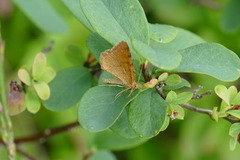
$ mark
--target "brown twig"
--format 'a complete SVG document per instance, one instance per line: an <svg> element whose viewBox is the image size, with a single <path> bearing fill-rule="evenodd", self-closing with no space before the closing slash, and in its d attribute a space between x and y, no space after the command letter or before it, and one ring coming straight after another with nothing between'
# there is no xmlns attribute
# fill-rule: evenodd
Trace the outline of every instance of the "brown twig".
<svg viewBox="0 0 240 160"><path fill-rule="evenodd" d="M201 113L206 114L211 117L211 116L213 112L212 110L200 108L194 106L187 103L183 103L185 104L180 104L181 107L197 112ZM223 118L231 123L233 123L240 122L240 120L236 118L228 116L227 117L223 117Z"/></svg>
<svg viewBox="0 0 240 160"><path fill-rule="evenodd" d="M26 142L37 141L41 140L41 139L49 137L64 131L69 130L75 127L79 126L79 122L74 122L63 126L50 129L45 129L44 131L34 134L30 136L19 138L17 138L14 140L15 144L26 143ZM2 138L0 141L1 144L4 144Z"/></svg>

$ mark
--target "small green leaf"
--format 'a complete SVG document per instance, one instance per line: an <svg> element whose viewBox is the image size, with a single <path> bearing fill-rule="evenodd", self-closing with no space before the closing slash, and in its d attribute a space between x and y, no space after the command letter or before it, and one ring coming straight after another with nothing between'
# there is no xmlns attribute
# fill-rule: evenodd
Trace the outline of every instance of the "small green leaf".
<svg viewBox="0 0 240 160"><path fill-rule="evenodd" d="M49 99L45 101L42 101L46 108L47 108L54 111L59 111L64 110L74 105L79 102L83 94L90 88L91 84L92 76L89 70L85 68L81 67L72 67L59 71L57 74L54 80L49 83L50 91L51 89L51 94Z"/></svg>
<svg viewBox="0 0 240 160"><path fill-rule="evenodd" d="M130 105L129 110L129 121L132 127L135 131L141 137L151 137L156 135L159 133L162 126L164 122L166 113L166 104L165 102L159 95L156 91L149 89L139 94L141 95L139 95Z"/></svg>
<svg viewBox="0 0 240 160"><path fill-rule="evenodd" d="M100 150L98 151L89 157L88 160L117 160L113 153L110 152L105 150Z"/></svg>
<svg viewBox="0 0 240 160"><path fill-rule="evenodd" d="M167 95L166 99L167 103L172 104L182 104L188 102L193 97L193 93L189 92L183 92L177 95L174 91L170 91Z"/></svg>
<svg viewBox="0 0 240 160"><path fill-rule="evenodd" d="M88 130L93 131L100 131L105 130L112 126L119 117L121 114L123 110L136 96L137 90L130 94L129 92L123 92L119 95L118 95L123 89L119 87L97 86L88 90L83 96L80 102L79 108L78 111L78 119L82 127Z"/></svg>
<svg viewBox="0 0 240 160"><path fill-rule="evenodd" d="M237 137L231 137L229 142L229 146L231 151L235 150L237 142Z"/></svg>
<svg viewBox="0 0 240 160"><path fill-rule="evenodd" d="M134 48L137 52L138 53L155 66L161 69L168 70L174 69L175 68L180 64L181 60L181 56L178 52L177 50L171 49L166 49L158 47L152 47L147 45L142 42L137 40L133 40L133 44Z"/></svg>
<svg viewBox="0 0 240 160"><path fill-rule="evenodd" d="M240 103L240 92L238 92L236 96L231 100L231 104L235 105L239 105Z"/></svg>
<svg viewBox="0 0 240 160"><path fill-rule="evenodd" d="M41 53L39 53L35 56L32 68L32 75L34 80L39 80L41 78L45 71L47 66L47 60L45 54Z"/></svg>
<svg viewBox="0 0 240 160"><path fill-rule="evenodd" d="M44 72L40 78L39 81L44 81L42 82L48 83L53 80L56 75L56 71L51 67L46 67L45 71Z"/></svg>
<svg viewBox="0 0 240 160"><path fill-rule="evenodd" d="M181 82L177 84L172 86L168 85L164 86L163 89L166 90L174 90L179 89L183 87L191 87L191 84L186 80L182 78L181 77Z"/></svg>
<svg viewBox="0 0 240 160"><path fill-rule="evenodd" d="M23 0L13 0L13 1L28 17L34 24L44 31L48 32L57 33L63 33L67 32L67 25L60 15L54 9L47 0L33 0L29 1Z"/></svg>
<svg viewBox="0 0 240 160"><path fill-rule="evenodd" d="M178 72L197 73L206 74L210 76L214 77L223 81L233 81L239 78L240 74L240 60L238 56L230 50L219 44L211 43L202 43L179 51L182 56L182 60L181 63L174 71Z"/></svg>
<svg viewBox="0 0 240 160"><path fill-rule="evenodd" d="M230 99L232 99L236 96L238 92L236 86L231 86L228 88L229 96L230 94Z"/></svg>
<svg viewBox="0 0 240 160"><path fill-rule="evenodd" d="M26 68L22 68L18 70L18 76L21 81L27 85L30 86L32 85L32 81L31 83L32 80L28 71L29 70L24 69Z"/></svg>
<svg viewBox="0 0 240 160"><path fill-rule="evenodd" d="M232 137L237 137L239 135L240 131L240 123L235 123L233 124L232 124L229 130L229 135Z"/></svg>
<svg viewBox="0 0 240 160"><path fill-rule="evenodd" d="M182 80L180 76L176 74L170 74L166 80L165 81L166 85L170 85L171 86L176 85L182 82L180 81Z"/></svg>
<svg viewBox="0 0 240 160"><path fill-rule="evenodd" d="M47 83L40 81L36 82L33 82L33 85L37 93L40 98L40 99L45 100L47 100L50 96L50 89Z"/></svg>
<svg viewBox="0 0 240 160"><path fill-rule="evenodd" d="M193 93L191 92L183 92L177 95L177 100L174 102L177 104L182 104L187 102L191 100L193 96Z"/></svg>
<svg viewBox="0 0 240 160"><path fill-rule="evenodd" d="M227 103L227 105L230 105L230 96L227 88L223 85L217 85L217 87L216 85L214 89L215 91L215 92L223 101Z"/></svg>
<svg viewBox="0 0 240 160"><path fill-rule="evenodd" d="M167 79L168 77L168 73L163 73L158 77L158 81L163 81Z"/></svg>
<svg viewBox="0 0 240 160"><path fill-rule="evenodd" d="M40 100L37 95L35 91L33 90L29 91L25 94L25 104L28 111L32 113L37 113L39 110L41 106Z"/></svg>
<svg viewBox="0 0 240 160"><path fill-rule="evenodd" d="M128 110L126 109L124 109L121 115L114 124L111 128L111 130L123 137L128 138L135 138L139 136L134 132L134 131L131 126L128 120Z"/></svg>
<svg viewBox="0 0 240 160"><path fill-rule="evenodd" d="M225 113L227 113L239 119L240 119L240 110L230 110Z"/></svg>
<svg viewBox="0 0 240 160"><path fill-rule="evenodd" d="M169 103L171 103L175 101L177 99L177 95L176 92L172 91L171 91L167 94L166 98L166 102Z"/></svg>
<svg viewBox="0 0 240 160"><path fill-rule="evenodd" d="M168 25L153 24L149 24L150 35L150 39L160 43L168 43L176 38L178 31L175 27Z"/></svg>

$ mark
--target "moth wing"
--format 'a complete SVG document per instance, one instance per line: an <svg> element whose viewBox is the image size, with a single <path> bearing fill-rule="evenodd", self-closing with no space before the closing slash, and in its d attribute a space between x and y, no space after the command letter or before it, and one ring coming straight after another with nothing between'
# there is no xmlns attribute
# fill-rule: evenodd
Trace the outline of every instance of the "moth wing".
<svg viewBox="0 0 240 160"><path fill-rule="evenodd" d="M131 54L128 46L127 43L122 41L111 49L109 50L107 50L101 54L100 59L101 68L106 71L110 73L122 81L124 85L129 86L127 87L132 88L133 84L135 84L135 74L134 67L132 61Z"/></svg>

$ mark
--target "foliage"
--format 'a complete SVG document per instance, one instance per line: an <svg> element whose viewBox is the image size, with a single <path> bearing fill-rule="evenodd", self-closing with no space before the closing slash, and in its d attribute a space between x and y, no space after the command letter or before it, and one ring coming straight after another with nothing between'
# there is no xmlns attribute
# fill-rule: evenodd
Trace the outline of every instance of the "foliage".
<svg viewBox="0 0 240 160"><path fill-rule="evenodd" d="M222 101L220 106L212 105L212 110L194 108L197 112L208 114L213 120L226 119L232 123L229 130L231 151L235 149L239 140L240 130L239 120L240 116L240 94L235 86L227 87L219 83L236 81L240 75L240 59L234 52L220 44L205 41L195 34L184 29L170 25L149 23L142 7L138 0L71 0L73 1L63 0L61 1L77 19L91 32L86 40L87 48L91 53L87 55L84 49L79 48L72 44L68 46L64 59L69 59L74 66L66 67L55 72L53 65L47 63L47 55L42 52L35 55L31 69L26 65L20 68L17 73L19 80L23 83L24 99L22 91L10 99L20 97L17 103L8 103L9 111L13 115L20 114L25 108L32 113L39 113L41 105L47 109L58 112L77 107L77 119L85 134L87 149L90 154L89 159L116 159L109 150L122 150L132 148L152 139L167 129L172 120L177 119L184 120L186 115L184 108L188 107L190 102L209 93L198 94L198 90L192 91L186 88L191 86L191 81L183 76L182 73L211 77L219 82L214 91ZM109 84L103 82L105 78L114 77L104 71L100 72L99 63L101 53L122 41L126 41L130 49L136 72L137 83L140 87L134 90L129 90ZM58 33L66 32L67 28L62 18L47 1L34 1L30 3L20 0L13 1L42 31ZM224 28L230 32L235 31L239 28L239 21L232 16L240 5L236 0L231 0L223 11L221 22ZM10 106L22 107L20 111L11 110ZM148 4L162 4L152 1ZM10 137L8 141L4 139L4 142L11 143ZM6 134L10 135L11 131Z"/></svg>

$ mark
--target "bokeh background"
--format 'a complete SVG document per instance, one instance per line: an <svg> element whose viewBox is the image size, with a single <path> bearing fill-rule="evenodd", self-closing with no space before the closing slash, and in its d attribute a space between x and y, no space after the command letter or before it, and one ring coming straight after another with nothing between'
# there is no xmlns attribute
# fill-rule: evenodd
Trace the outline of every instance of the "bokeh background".
<svg viewBox="0 0 240 160"><path fill-rule="evenodd" d="M6 45L5 51L6 61L5 70L7 82L13 79L17 79L17 71L23 64L31 65L35 54L39 52L48 45L51 40L55 41L53 49L47 56L48 62L56 71L73 66L79 65L77 61L73 61L66 55L66 47L69 45L75 45L81 48L81 52L87 55L86 40L90 33L68 10L60 0L48 0L56 10L59 15L64 19L68 29L65 33L52 33L43 31L29 19L19 6L7 0L0 0L0 11L1 33ZM208 116L190 111L186 111L186 118L182 121L178 120L172 121L168 129L149 141L139 146L126 150L113 152L119 160L158 160L162 159L167 160L224 160L229 159L234 160L238 160L240 156L239 146L233 151L229 151L229 140L228 131L231 124L223 119L218 122L212 121ZM145 11L148 21L152 23L168 24L190 30L209 42L214 42L222 44L239 55L240 53L240 21L240 5L238 0L140 0ZM56 160L79 160L85 149L83 145L86 141L82 130L79 126L78 128L64 132L40 141L23 144L19 146L38 159L43 160L47 159ZM77 120L77 106L74 106L67 110L59 112L53 112L42 107L40 111L36 114L31 114L26 111L16 116L12 117L14 129L15 137L27 136L45 129L60 126ZM225 83L204 75L189 75L193 88L199 85L204 85L202 92L213 89L216 84L235 85L239 88L239 82ZM213 94L200 100L192 101L192 104L202 108L212 108L219 105L221 101ZM0 146L0 159L5 159L6 152L3 146ZM10 2L9 5L3 5L3 1ZM18 159L24 159L24 157L18 155ZM84 55L78 59L85 59ZM234 14L228 11L234 10Z"/></svg>

